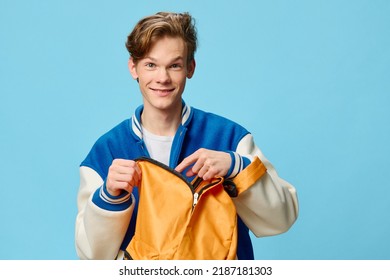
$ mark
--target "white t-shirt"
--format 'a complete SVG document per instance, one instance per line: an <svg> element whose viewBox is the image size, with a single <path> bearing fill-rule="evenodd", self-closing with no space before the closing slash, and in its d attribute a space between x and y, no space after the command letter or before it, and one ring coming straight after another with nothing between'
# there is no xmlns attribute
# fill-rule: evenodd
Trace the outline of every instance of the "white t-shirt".
<svg viewBox="0 0 390 280"><path fill-rule="evenodd" d="M169 165L170 155L170 153L174 136L162 136L153 134L145 129L146 128L142 127L143 135L143 139L145 143L147 149L151 158L165 164L165 165Z"/></svg>

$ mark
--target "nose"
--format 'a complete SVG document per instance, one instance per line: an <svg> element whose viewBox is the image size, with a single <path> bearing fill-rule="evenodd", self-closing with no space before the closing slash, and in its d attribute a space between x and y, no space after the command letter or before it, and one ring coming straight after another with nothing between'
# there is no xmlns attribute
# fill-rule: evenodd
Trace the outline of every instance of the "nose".
<svg viewBox="0 0 390 280"><path fill-rule="evenodd" d="M171 81L169 73L167 69L162 67L158 70L157 77L157 82L162 83L169 83Z"/></svg>

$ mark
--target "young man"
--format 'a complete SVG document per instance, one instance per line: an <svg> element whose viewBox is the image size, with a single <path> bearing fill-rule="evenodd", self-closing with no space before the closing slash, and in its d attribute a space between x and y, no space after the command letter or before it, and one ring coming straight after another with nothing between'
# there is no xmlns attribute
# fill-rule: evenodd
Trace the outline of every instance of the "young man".
<svg viewBox="0 0 390 280"><path fill-rule="evenodd" d="M206 180L221 176L227 178L233 178L249 165L256 155L267 168L267 172L247 190L234 199L238 217L238 236L237 259L253 259L254 255L249 233L249 229L258 237L280 234L288 230L297 218L298 208L296 193L293 186L280 178L273 167L254 143L252 135L243 127L225 118L190 107L182 99L186 81L193 76L196 64L194 59L197 43L195 26L190 14L158 13L139 21L128 38L126 46L130 54L128 65L132 77L138 81L144 104L138 108L132 118L124 121L99 138L80 167L80 187L78 197L78 215L76 221L76 246L79 257L83 259L108 259L123 258L123 252L134 234L139 196L137 188L142 180L142 173L135 159L143 156L150 157L165 164L188 177L189 181L196 175Z"/></svg>

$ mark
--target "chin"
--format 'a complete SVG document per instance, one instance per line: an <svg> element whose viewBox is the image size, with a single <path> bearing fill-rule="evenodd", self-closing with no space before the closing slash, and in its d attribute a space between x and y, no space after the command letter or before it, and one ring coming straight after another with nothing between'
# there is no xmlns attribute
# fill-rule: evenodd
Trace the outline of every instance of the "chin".
<svg viewBox="0 0 390 280"><path fill-rule="evenodd" d="M172 100L155 100L151 105L158 110L164 111L168 110L171 110L177 107L179 105L177 105L178 103L176 102L172 102ZM181 103L180 101L180 105L181 107Z"/></svg>

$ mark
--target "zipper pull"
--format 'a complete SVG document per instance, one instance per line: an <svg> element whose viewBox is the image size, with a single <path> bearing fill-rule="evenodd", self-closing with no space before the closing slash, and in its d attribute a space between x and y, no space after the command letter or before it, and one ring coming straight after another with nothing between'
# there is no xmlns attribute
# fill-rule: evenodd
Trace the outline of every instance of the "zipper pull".
<svg viewBox="0 0 390 280"><path fill-rule="evenodd" d="M194 193L193 203L193 207L195 207L198 201L199 194L198 193Z"/></svg>

